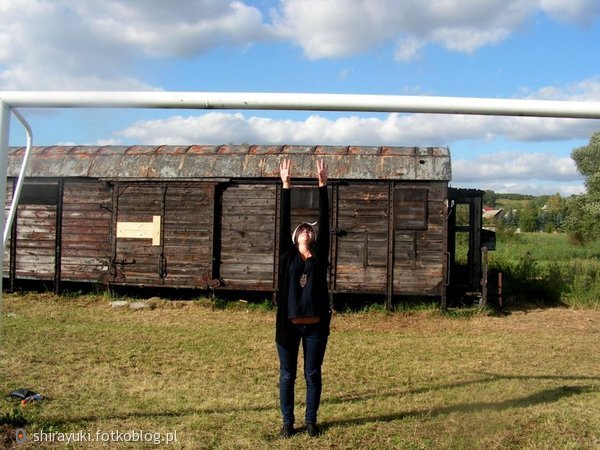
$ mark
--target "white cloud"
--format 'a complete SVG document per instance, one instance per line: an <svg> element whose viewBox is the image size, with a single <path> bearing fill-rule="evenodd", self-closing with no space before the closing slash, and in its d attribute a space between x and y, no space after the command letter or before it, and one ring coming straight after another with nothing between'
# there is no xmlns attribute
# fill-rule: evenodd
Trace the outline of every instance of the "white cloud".
<svg viewBox="0 0 600 450"><path fill-rule="evenodd" d="M267 30L262 21L262 13L256 8L237 1L192 0L173 2L161 0L104 0L100 3L96 0L77 1L76 10L81 17L89 17L89 24L103 36L111 37L117 44L130 46L152 56L188 56L202 53L214 48L230 45L245 45L264 39L267 35Z"/></svg>
<svg viewBox="0 0 600 450"><path fill-rule="evenodd" d="M0 40L2 44L0 52L0 88L8 90L47 89L75 90L80 89L150 89L151 87L126 74L131 56L128 50L115 48L105 36L98 35L88 24L85 17L79 16L63 2L24 0L15 0L10 2L3 2L0 12L0 19L3 25L0 29Z"/></svg>
<svg viewBox="0 0 600 450"><path fill-rule="evenodd" d="M239 142L296 144L376 145L447 145L460 140L479 139L490 141L499 137L525 142L586 139L599 127L596 120L546 118L419 114L406 115L395 113L370 117L349 116L331 119L315 114L303 120L281 120L255 116L247 117L240 113L213 113L185 117L179 116L161 120L141 121L121 132L121 136L133 139L138 143L160 144L193 142L208 143ZM549 86L535 93L529 93L529 98L545 98L551 90L552 96L564 99L592 100L600 97L600 80L585 80L565 89Z"/></svg>
<svg viewBox="0 0 600 450"><path fill-rule="evenodd" d="M144 90L157 88L136 79L136 66L149 56L176 57L196 55L219 46L244 46L262 39L268 34L267 27L262 24L262 12L241 2L227 1L192 0L172 2L160 0L77 0L11 0L0 3L0 90Z"/></svg>
<svg viewBox="0 0 600 450"><path fill-rule="evenodd" d="M451 145L459 141L480 140L491 141L498 137L524 142L581 139L588 139L597 125L595 121L556 119L454 115L393 114L370 117L349 116L333 119L314 114L302 120L286 120L255 116L246 117L243 113L212 112L193 116L176 116L160 120L140 121L118 133L118 138L138 144L219 144L226 143L328 145L402 145L412 146ZM519 192L539 195L559 192L563 195L579 194L584 191L583 180L571 158L554 156L549 153L529 153L524 150L483 155L471 160L461 159L453 160L453 183L503 192ZM595 90L596 84L587 81L580 83ZM554 88L554 92L563 92L558 88Z"/></svg>
<svg viewBox="0 0 600 450"><path fill-rule="evenodd" d="M569 157L559 157L544 153L528 153L516 151L501 152L493 154L483 155L471 160L453 160L453 178L458 181L468 182L473 181L480 181L488 179L501 180L548 180L579 181L583 179L577 170L574 161Z"/></svg>
<svg viewBox="0 0 600 450"><path fill-rule="evenodd" d="M268 15L259 9L260 2L225 0L101 0L11 0L0 2L0 90L37 89L140 90L157 88L139 80L139 67L150 58L190 58L220 47L246 48L258 42L284 40L297 44L309 59L347 57L372 50L388 43L395 44L394 57L405 62L415 58L426 45L435 44L456 52L472 52L484 46L497 43L509 36L539 13L546 13L557 19L585 25L600 17L600 3L595 0L407 0L280 0Z"/></svg>
<svg viewBox="0 0 600 450"><path fill-rule="evenodd" d="M297 144L310 145L321 144L356 145L436 145L438 128L430 123L423 126L427 116L402 116L391 114L384 119L349 117L332 120L314 114L303 121L279 120L262 117L246 117L240 113L234 114L218 112L212 112L203 115L187 117L177 116L162 120L140 121L119 133L119 137L140 144L212 144L235 143L266 144ZM499 192L518 192L539 195L559 192L565 196L582 193L584 189L583 180L571 158L554 156L550 153L529 153L525 151L511 151L479 156L471 160L463 159L453 159L453 185L459 187L474 187L493 190ZM453 129L457 121L451 120L444 130L448 133ZM470 134L468 130L462 130L461 136Z"/></svg>
<svg viewBox="0 0 600 450"><path fill-rule="evenodd" d="M505 193L526 193L537 195L559 193L564 196L584 193L583 177L579 173L573 160L569 157L560 157L545 153L529 153L522 151L511 151L479 156L471 160L461 159L452 161L453 180L452 184L456 187L476 187L480 189L490 189L496 192Z"/></svg>
<svg viewBox="0 0 600 450"><path fill-rule="evenodd" d="M312 115L303 120L281 120L264 117L246 117L240 113L211 112L202 115L185 117L177 116L162 120L140 121L119 133L123 137L134 139L139 143L156 144L171 144L189 142L211 143L236 142L295 144L383 145L396 143L415 143L419 142L431 144L434 138L439 144L449 137L444 133L452 134L453 138L468 137L473 130L464 129L468 125L473 125L474 121L466 121L461 130L448 124L443 130L435 125L434 116L402 116L398 114L391 114L382 119L373 117L365 118L354 116L330 119L317 115ZM457 116L446 116L445 119L451 122L462 120Z"/></svg>
<svg viewBox="0 0 600 450"><path fill-rule="evenodd" d="M398 38L394 55L395 59L407 62L416 59L418 56L425 43L415 38L410 36Z"/></svg>
<svg viewBox="0 0 600 450"><path fill-rule="evenodd" d="M561 0L540 0L540 5L541 9L559 20L572 22L581 24L588 25L600 15L600 3L593 0L571 0L567 1Z"/></svg>
<svg viewBox="0 0 600 450"><path fill-rule="evenodd" d="M308 59L344 57L367 51L388 42L396 42L395 58L406 61L418 56L419 50L428 44L437 44L453 51L470 53L484 46L498 43L523 26L538 13L545 13L556 19L585 25L600 17L600 6L596 0L577 0L566 2L562 0L405 0L401 2L394 0L311 0L284 0L273 18L275 30L282 36L298 44Z"/></svg>
<svg viewBox="0 0 600 450"><path fill-rule="evenodd" d="M571 184L551 181L544 183L540 183L534 180L530 181L496 181L489 179L468 183L462 182L454 180L451 184L452 187L461 188L473 188L487 190L491 190L497 193L516 193L534 195L552 195L558 193L564 197L568 197L572 195L578 195L584 193L585 189L582 183L578 184Z"/></svg>

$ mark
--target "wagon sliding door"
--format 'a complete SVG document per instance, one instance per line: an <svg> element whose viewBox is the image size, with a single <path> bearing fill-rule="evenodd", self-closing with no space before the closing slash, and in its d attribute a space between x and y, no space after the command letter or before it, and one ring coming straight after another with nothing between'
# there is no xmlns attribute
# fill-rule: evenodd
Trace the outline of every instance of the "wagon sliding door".
<svg viewBox="0 0 600 450"><path fill-rule="evenodd" d="M89 282L107 282L111 247L110 243L111 207L111 191L109 185L101 181L80 179L65 179L64 184L62 211L62 226L59 232L61 243L61 264L60 281Z"/></svg>
<svg viewBox="0 0 600 450"><path fill-rule="evenodd" d="M115 214L116 241L115 255L113 260L114 282L119 283L149 285L163 284L162 268L163 263L161 227L164 205L165 186L157 184L116 184L114 191L116 207Z"/></svg>
<svg viewBox="0 0 600 450"><path fill-rule="evenodd" d="M59 199L59 186L58 179L29 179L23 186L16 217L17 236L15 241L10 244L16 246L13 250L15 274L17 279L54 280L56 267L56 229L57 207Z"/></svg>
<svg viewBox="0 0 600 450"><path fill-rule="evenodd" d="M393 188L393 212L392 216L394 239L394 265L393 269L394 279L393 293L397 295L417 295L444 296L446 291L446 251L447 235L446 220L447 210L444 200L447 196L447 188L445 183L430 182L421 184L399 183Z"/></svg>
<svg viewBox="0 0 600 450"><path fill-rule="evenodd" d="M176 287L198 287L205 288L212 275L213 212L214 184L199 182L195 183L171 183L119 184L114 187L116 210L115 221L116 239L113 266L113 282L119 284L162 285Z"/></svg>
<svg viewBox="0 0 600 450"><path fill-rule="evenodd" d="M384 293L386 288L387 246L387 206L388 186L384 185L353 184L338 186L337 215L337 242L335 272L335 292L365 292Z"/></svg>
<svg viewBox="0 0 600 450"><path fill-rule="evenodd" d="M214 202L214 183L194 183L173 185L169 184L166 189L163 230L163 265L161 269L165 284L171 286L206 288L212 279Z"/></svg>
<svg viewBox="0 0 600 450"><path fill-rule="evenodd" d="M274 268L276 192L276 186L231 184L223 191L221 199L222 208L221 221L219 272L224 288L239 290L254 290L267 291L273 289Z"/></svg>

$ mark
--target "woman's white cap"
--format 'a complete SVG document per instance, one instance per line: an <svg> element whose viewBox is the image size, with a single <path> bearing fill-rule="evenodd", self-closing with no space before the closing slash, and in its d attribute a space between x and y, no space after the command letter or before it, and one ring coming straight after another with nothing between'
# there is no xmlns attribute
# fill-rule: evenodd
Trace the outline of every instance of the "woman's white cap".
<svg viewBox="0 0 600 450"><path fill-rule="evenodd" d="M298 230L302 227L309 227L312 229L314 236L315 241L316 239L317 234L314 227L316 226L318 222L311 223L309 222L302 222L295 228L292 234L292 241L295 245L298 232Z"/></svg>

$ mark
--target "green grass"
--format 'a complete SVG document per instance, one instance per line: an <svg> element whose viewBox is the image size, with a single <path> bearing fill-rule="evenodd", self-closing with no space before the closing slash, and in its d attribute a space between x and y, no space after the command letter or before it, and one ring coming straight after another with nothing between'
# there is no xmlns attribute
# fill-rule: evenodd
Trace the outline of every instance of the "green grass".
<svg viewBox="0 0 600 450"><path fill-rule="evenodd" d="M500 318L482 314L452 316L433 311L391 313L367 312L335 315L324 368L324 390L319 419L325 434L314 440L301 433L286 442L276 438L280 422L277 393L277 360L274 343L274 311L238 303L230 308L215 307L211 301L167 302L155 298L150 309L111 308L105 296L58 298L48 294L5 295L0 355L3 366L0 381L4 393L24 386L48 396L48 400L22 408L11 399L0 399L1 422L6 446L11 446L15 428L22 426L31 437L36 432L84 432L141 430L154 433L177 432L177 441L170 448L199 448L430 449L597 448L600 443L600 357L598 353L600 311L559 308L518 312ZM304 382L298 379L296 416L303 417ZM107 448L102 443L86 443L69 448ZM119 448L149 448L144 444L111 444Z"/></svg>
<svg viewBox="0 0 600 450"><path fill-rule="evenodd" d="M551 234L545 233L514 233L507 231L497 233L496 250L489 252L490 286L494 290L498 272L502 272L505 277L504 293L506 299L514 303L535 303L541 305L553 305L562 304L577 307L600 309L600 241L589 243L583 246L571 244L564 233ZM457 242L457 259L459 263L466 263L467 246L466 235L459 235Z"/></svg>
<svg viewBox="0 0 600 450"><path fill-rule="evenodd" d="M504 233L499 236L497 250L490 252L491 260L498 259L508 259L517 260L523 257L526 253L530 253L535 260L545 263L558 262L567 262L575 260L581 260L600 261L600 241L589 243L585 245L575 245L570 243L566 234L562 233L521 233L512 235Z"/></svg>

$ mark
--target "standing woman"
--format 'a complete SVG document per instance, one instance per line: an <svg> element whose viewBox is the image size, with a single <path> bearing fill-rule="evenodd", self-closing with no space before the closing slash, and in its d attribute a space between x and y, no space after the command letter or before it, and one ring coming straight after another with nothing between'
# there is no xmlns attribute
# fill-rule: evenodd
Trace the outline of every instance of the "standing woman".
<svg viewBox="0 0 600 450"><path fill-rule="evenodd" d="M280 174L283 184L280 214L280 236L279 251L280 259L278 280L276 327L276 341L280 365L280 403L283 420L280 437L286 438L294 434L294 390L297 371L297 362L300 343L302 343L304 363L304 374L307 386L305 420L307 432L313 438L321 433L317 425L317 413L319 406L322 387L321 368L328 339L331 314L328 297L327 276L330 237L329 222L329 204L327 184L327 168L322 160L317 161L317 172L319 195L319 209L318 232L314 227L316 223L303 222L291 233L291 161L287 159L280 164Z"/></svg>

